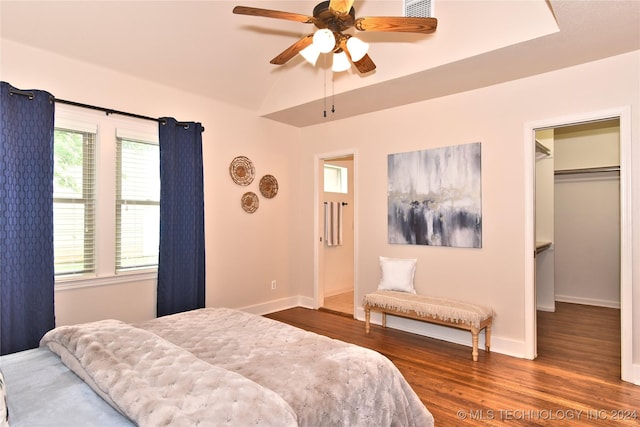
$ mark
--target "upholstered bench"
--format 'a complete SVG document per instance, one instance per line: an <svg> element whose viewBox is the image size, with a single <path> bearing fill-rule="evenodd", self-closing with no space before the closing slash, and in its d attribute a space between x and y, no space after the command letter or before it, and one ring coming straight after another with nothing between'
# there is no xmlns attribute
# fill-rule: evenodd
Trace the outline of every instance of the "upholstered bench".
<svg viewBox="0 0 640 427"><path fill-rule="evenodd" d="M472 356L474 362L478 360L478 333L485 328L485 350L490 353L490 340L492 320L494 315L493 309L456 300L423 296L414 293L382 290L368 294L364 298L365 320L365 332L370 333L370 314L371 310L382 312L382 326L386 328L386 314L394 315L441 325L449 326L470 331L472 335Z"/></svg>

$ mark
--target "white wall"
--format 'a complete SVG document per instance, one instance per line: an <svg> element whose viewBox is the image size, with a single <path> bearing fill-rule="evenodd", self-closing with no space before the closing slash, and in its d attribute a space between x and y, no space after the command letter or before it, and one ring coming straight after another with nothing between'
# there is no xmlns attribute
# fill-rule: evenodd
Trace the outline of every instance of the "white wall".
<svg viewBox="0 0 640 427"><path fill-rule="evenodd" d="M313 258L313 202L306 189L313 188L313 157L318 153L336 151L354 146L358 151L358 169L356 178L357 218L356 301L375 289L378 278L378 256L417 257L416 288L418 292L441 296L462 298L493 306L497 313L494 325L492 349L514 355L525 355L524 275L525 203L524 153L523 130L526 123L576 114L628 106L634 111L640 107L639 66L640 52L635 52L603 60L503 84L303 129L302 136L305 142L299 158L299 184L294 193L304 208L296 219L300 238L296 243L300 259L307 260ZM388 154L473 142L482 142L483 249L465 249L387 245L386 190L386 162ZM633 169L634 224L634 242L638 242L640 160L636 157L630 162ZM313 269L308 266L292 279L300 284L303 295L313 296ZM633 270L634 303L634 323L640 325L640 270ZM634 331L634 363L640 362L640 329ZM639 119L636 113L632 119L633 146L638 146ZM640 266L640 248L635 247L633 265ZM411 324L406 326L418 329L423 326ZM356 141L343 135L357 135Z"/></svg>
<svg viewBox="0 0 640 427"><path fill-rule="evenodd" d="M620 177L614 173L604 174L584 174L573 176L556 176L556 204L555 273L555 300L559 301L620 308Z"/></svg>
<svg viewBox="0 0 640 427"><path fill-rule="evenodd" d="M557 225L555 241L555 292L557 301L569 302L620 308L620 176L615 172L555 175L555 217ZM555 168L561 170L616 166L620 164L620 140L619 123L615 122L600 122L557 129L555 133Z"/></svg>
<svg viewBox="0 0 640 427"><path fill-rule="evenodd" d="M201 122L205 128L203 136L205 206L206 272L206 305L211 306L225 306L261 310L266 302L272 302L270 307L296 305L298 292L297 284L291 281L291 268L295 263L289 249L293 231L289 225L289 219L297 209L291 195L291 188L295 179L291 172L291 156L299 139L299 131L292 127L256 117L253 113L218 103L198 96L196 86L191 94L162 86L5 40L1 40L0 78L21 89L42 89L51 92L55 97L155 117L172 116L179 120ZM155 316L155 281L144 280L120 285L108 284L98 287L58 290L55 295L57 324L66 324L111 317L127 321L147 319ZM258 193L259 178L266 174L273 174L279 182L279 192L274 199L260 198L260 208L253 214L247 214L241 208L240 199L245 190ZM256 180L247 187L237 186L229 176L229 163L237 155L245 155L255 163ZM271 290L270 282L277 279L277 290Z"/></svg>
<svg viewBox="0 0 640 427"><path fill-rule="evenodd" d="M536 305L538 310L555 311L555 294L554 273L555 267L554 228L554 129L537 130L534 138L550 150L550 154L536 159L535 169L535 228L536 248L539 241L541 244L552 243L549 248L536 253Z"/></svg>

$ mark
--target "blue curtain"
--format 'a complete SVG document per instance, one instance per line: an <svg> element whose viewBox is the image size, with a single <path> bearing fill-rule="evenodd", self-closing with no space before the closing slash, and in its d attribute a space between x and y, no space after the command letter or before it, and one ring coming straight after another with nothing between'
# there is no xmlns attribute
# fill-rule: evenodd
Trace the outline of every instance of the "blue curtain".
<svg viewBox="0 0 640 427"><path fill-rule="evenodd" d="M53 155L54 99L49 93L36 90L20 91L5 82L1 82L0 103L0 355L37 347L43 334L54 327L54 266L53 243Z"/></svg>
<svg viewBox="0 0 640 427"><path fill-rule="evenodd" d="M160 236L158 270L157 303L157 315L161 316L205 307L205 258L204 235L204 205L202 143L202 127L200 123L180 123L172 118L162 118L160 122L159 129L161 194L160 195Z"/></svg>

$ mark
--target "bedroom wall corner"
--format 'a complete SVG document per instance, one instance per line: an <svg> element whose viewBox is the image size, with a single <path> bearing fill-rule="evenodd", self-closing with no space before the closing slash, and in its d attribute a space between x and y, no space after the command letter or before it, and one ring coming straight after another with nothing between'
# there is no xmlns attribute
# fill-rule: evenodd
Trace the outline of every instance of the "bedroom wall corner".
<svg viewBox="0 0 640 427"><path fill-rule="evenodd" d="M299 288L289 279L294 265L291 261L290 244L293 238L289 219L297 214L296 205L291 198L291 190L296 184L294 157L299 136L299 129L259 117L255 113L197 95L197 87L192 94L92 65L1 38L0 71L2 79L21 89L36 88L46 90L59 98L126 111L153 117L172 116L180 120L200 121L205 128L203 138L205 210L206 302L208 306L246 307L299 296ZM106 317L142 320L156 313L155 284L143 282L119 286L72 288L57 292L56 316L60 322L69 323ZM240 200L246 190L260 194L258 183L265 174L273 174L279 182L279 193L272 199L260 197L260 208L253 214L244 213ZM247 187L236 185L229 175L229 165L233 158L240 155L248 156L255 164L255 181ZM93 316L81 307L99 305ZM277 289L271 290L271 280L277 280Z"/></svg>

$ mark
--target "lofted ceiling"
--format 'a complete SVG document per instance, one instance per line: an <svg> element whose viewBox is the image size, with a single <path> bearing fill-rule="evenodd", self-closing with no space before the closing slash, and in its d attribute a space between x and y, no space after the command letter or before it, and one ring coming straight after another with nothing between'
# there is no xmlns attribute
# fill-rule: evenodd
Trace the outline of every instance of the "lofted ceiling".
<svg viewBox="0 0 640 427"><path fill-rule="evenodd" d="M281 0L157 1L58 1L0 0L0 37L203 96L251 111L260 116L298 127L308 126L521 78L640 49L640 0L434 0L434 16L439 20L437 32L429 35L361 32L357 36L370 43L369 54L378 68L362 76L355 69L332 75L329 62L320 58L315 68L298 56L281 67L268 62L301 37L314 31L313 25L276 19L232 14L233 7L238 5L278 10L310 15L318 1ZM403 0L355 0L356 16L403 16ZM322 114L331 104L335 105L335 113Z"/></svg>

